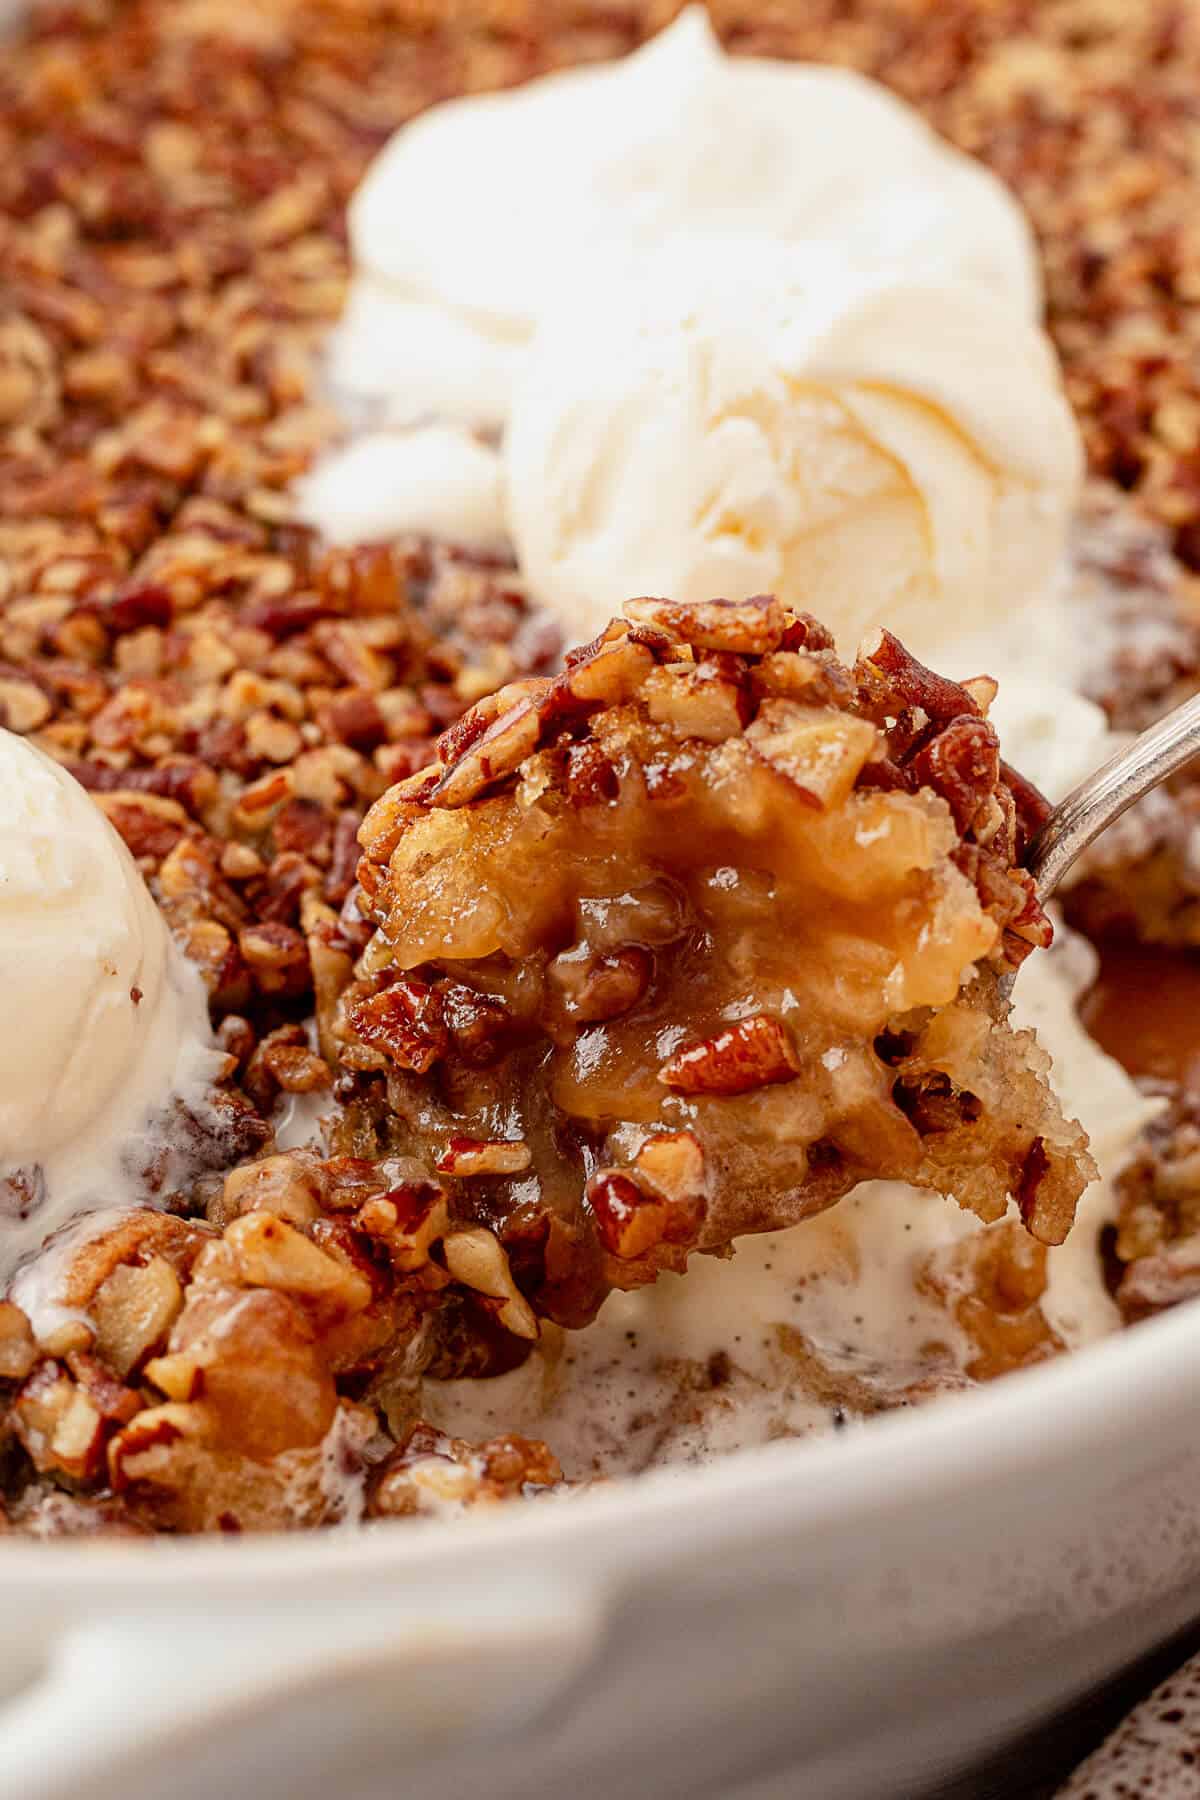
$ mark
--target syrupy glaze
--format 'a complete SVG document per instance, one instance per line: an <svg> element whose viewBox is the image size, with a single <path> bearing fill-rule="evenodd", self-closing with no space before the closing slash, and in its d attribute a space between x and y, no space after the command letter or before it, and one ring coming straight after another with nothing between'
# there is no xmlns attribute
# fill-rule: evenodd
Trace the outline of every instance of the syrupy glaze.
<svg viewBox="0 0 1200 1800"><path fill-rule="evenodd" d="M1200 1087L1200 955L1179 951L1124 944L1112 944L1100 947L1100 968L1096 981L1081 1003L1081 1016L1090 1035L1132 1075Z"/></svg>

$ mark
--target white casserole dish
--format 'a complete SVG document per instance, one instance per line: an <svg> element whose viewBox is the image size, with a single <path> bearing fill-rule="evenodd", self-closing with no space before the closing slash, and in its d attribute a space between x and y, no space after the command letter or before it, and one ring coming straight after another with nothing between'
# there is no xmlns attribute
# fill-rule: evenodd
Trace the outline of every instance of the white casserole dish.
<svg viewBox="0 0 1200 1800"><path fill-rule="evenodd" d="M916 1413L887 1416L849 1434L742 1454L720 1464L502 1511L475 1523L396 1525L357 1535L138 1544L0 1544L0 1800L208 1800L213 1793L286 1795L292 1800L395 1800L395 1796L701 1796L903 1797L1108 1674L1200 1610L1200 1308L1185 1308L1083 1352Z"/></svg>

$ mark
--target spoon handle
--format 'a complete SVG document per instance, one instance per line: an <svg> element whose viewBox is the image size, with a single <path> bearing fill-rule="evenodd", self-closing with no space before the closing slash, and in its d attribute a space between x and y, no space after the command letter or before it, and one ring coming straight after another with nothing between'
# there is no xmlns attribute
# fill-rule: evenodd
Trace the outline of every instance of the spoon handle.
<svg viewBox="0 0 1200 1800"><path fill-rule="evenodd" d="M1038 897L1044 901L1052 894L1072 864L1094 839L1149 790L1154 788L1200 752L1200 695L1193 696L1140 735L1131 745L1115 754L1054 808L1031 845L1024 863L1036 882Z"/></svg>

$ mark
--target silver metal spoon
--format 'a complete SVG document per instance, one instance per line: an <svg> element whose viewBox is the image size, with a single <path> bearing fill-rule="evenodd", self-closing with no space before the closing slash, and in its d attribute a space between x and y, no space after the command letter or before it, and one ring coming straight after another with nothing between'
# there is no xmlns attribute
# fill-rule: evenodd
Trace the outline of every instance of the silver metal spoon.
<svg viewBox="0 0 1200 1800"><path fill-rule="evenodd" d="M1039 899L1045 902L1083 851L1136 801L1200 753L1200 694L1188 700L1139 736L1130 746L1114 755L1053 809L1030 847L1024 863L1036 882Z"/></svg>

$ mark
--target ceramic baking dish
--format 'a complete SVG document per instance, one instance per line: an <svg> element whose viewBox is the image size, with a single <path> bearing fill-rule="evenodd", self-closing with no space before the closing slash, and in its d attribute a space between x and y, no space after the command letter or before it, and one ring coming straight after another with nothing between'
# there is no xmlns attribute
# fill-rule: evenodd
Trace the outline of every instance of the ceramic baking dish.
<svg viewBox="0 0 1200 1800"><path fill-rule="evenodd" d="M0 1545L0 1800L162 1800L259 1793L299 1800L376 1800L439 1795L763 1795L787 1772L786 1792L832 1799L905 1795L1112 1671L1200 1608L1200 1311L1186 1307L1060 1362L820 1441L796 1442L463 1522L241 1541Z"/></svg>

